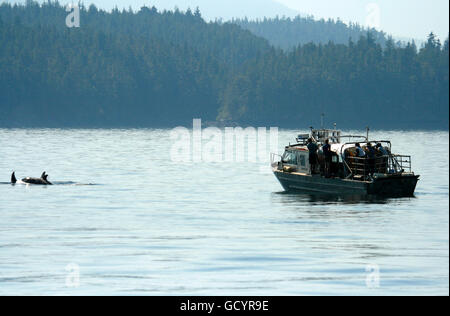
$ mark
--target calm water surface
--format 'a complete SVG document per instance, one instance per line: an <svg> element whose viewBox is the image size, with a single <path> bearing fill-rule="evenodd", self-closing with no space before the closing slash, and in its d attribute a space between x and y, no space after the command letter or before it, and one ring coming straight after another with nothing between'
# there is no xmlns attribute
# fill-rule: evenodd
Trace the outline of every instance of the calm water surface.
<svg viewBox="0 0 450 316"><path fill-rule="evenodd" d="M374 137L393 140L395 152L412 154L414 171L422 176L415 198L370 200L315 197L285 194L273 175L262 171L260 164L244 163L174 163L170 158L171 140L169 130L0 130L0 198L0 295L97 295L101 294L122 295L348 295L449 295L449 169L448 132L391 132L375 133ZM57 185L46 187L7 184L14 169L19 177L38 176L45 170ZM297 131L281 131L279 137L279 150L296 136Z"/></svg>

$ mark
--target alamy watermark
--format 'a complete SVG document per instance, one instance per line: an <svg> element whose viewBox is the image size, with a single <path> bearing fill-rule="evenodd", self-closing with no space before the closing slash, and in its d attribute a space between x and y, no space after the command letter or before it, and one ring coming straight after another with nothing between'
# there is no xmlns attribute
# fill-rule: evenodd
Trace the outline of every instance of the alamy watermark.
<svg viewBox="0 0 450 316"><path fill-rule="evenodd" d="M79 265L74 263L70 263L64 268L67 273L66 277L65 282L66 287L71 288L78 288L80 285L80 269Z"/></svg>
<svg viewBox="0 0 450 316"><path fill-rule="evenodd" d="M264 127L227 127L223 128L213 127L202 128L202 123L201 119L194 119L192 129L181 127L174 128L170 133L170 138L172 142L170 150L170 158L172 162L181 163L197 163L204 162L208 163L239 162L259 163L268 166L270 162L270 152L278 152L278 127L272 127L268 128Z"/></svg>
<svg viewBox="0 0 450 316"><path fill-rule="evenodd" d="M375 264L370 264L366 266L366 273L367 271L366 280L366 284L367 288L374 289L379 288L380 286L380 269L379 265Z"/></svg>
<svg viewBox="0 0 450 316"><path fill-rule="evenodd" d="M66 7L66 12L70 12L69 13L66 18L65 22L67 27L70 28L79 28L80 26L80 9L78 5L76 4L68 4Z"/></svg>
<svg viewBox="0 0 450 316"><path fill-rule="evenodd" d="M378 29L378 31L381 27L381 10L379 4L375 3L368 3L366 7L366 13L367 13L365 22L365 26L368 28L373 29Z"/></svg>

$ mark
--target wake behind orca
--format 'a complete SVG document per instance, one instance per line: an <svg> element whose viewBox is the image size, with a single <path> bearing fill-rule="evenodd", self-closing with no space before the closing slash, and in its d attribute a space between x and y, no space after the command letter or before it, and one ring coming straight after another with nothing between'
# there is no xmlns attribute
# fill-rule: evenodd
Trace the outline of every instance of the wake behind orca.
<svg viewBox="0 0 450 316"><path fill-rule="evenodd" d="M11 184L21 183L25 184L44 185L52 185L52 183L48 181L48 176L44 170L40 178L36 178L28 177L21 180L20 182L16 179L15 172L12 173L11 178Z"/></svg>

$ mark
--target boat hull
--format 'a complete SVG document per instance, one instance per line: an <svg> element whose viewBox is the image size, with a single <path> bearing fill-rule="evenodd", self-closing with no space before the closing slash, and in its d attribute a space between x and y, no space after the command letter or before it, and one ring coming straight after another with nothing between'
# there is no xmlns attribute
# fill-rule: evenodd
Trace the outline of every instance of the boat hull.
<svg viewBox="0 0 450 316"><path fill-rule="evenodd" d="M286 191L294 191L309 194L336 194L343 195L347 194L354 195L370 195L392 197L413 197L414 193L419 177L413 174L403 175L395 175L375 178L373 181L360 181L336 178L326 178L319 176L314 176L303 174L285 172L277 170L273 172L281 184Z"/></svg>

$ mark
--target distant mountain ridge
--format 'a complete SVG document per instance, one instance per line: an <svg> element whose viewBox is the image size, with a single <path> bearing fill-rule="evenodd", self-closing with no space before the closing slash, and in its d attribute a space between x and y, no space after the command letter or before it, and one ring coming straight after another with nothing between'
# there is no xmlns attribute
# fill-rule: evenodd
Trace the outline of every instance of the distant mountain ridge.
<svg viewBox="0 0 450 316"><path fill-rule="evenodd" d="M115 7L122 11L123 8L127 9L131 6L134 10L138 10L143 6L154 6L161 10L172 10L176 7L185 12L189 7L192 11L199 7L203 17L207 20L217 20L215 19L230 20L233 18L246 18L255 19L265 17L270 17L283 16L294 17L300 13L274 0L225 0L220 1L216 0L116 0L112 1L108 0L89 0L85 5L92 3L101 8L109 11ZM61 4L72 3L72 0L59 0ZM20 1L23 3L26 1Z"/></svg>
<svg viewBox="0 0 450 316"><path fill-rule="evenodd" d="M208 21L232 21L256 35L267 39L272 45L285 49L291 49L298 45L311 42L324 44L330 41L340 44L346 44L350 38L356 41L370 31L378 43L384 46L389 36L384 32L373 29L369 30L364 26L353 23L345 23L340 20L325 20L294 10L275 0L228 0L224 1L208 0L153 0L148 2L137 0L117 0L113 1L99 0L91 0L102 8L111 9L115 7L128 9L130 3L134 10L139 10L144 4L154 6L160 10L172 10L176 8L182 11L199 8L203 18ZM393 39L405 43L408 39ZM422 42L418 40L419 46Z"/></svg>
<svg viewBox="0 0 450 316"><path fill-rule="evenodd" d="M173 9L176 6L183 9L199 7L204 18L208 20L214 20L217 18L224 20L230 20L234 18L244 18L255 19L263 17L271 17L282 16L293 17L299 14L299 12L289 8L278 2L273 0L230 0L224 1L202 0L153 0L152 4L154 3L156 7L161 8Z"/></svg>
<svg viewBox="0 0 450 316"><path fill-rule="evenodd" d="M159 11L168 10L172 11L176 8L184 12L189 8L193 11L198 7L204 19L208 21L231 21L250 31L254 34L268 40L272 45L285 49L291 49L297 45L311 42L324 44L330 41L337 43L348 43L348 39L358 40L360 36L366 35L368 29L355 23L345 23L340 20L326 20L317 18L307 14L296 11L275 0L168 0L89 0L84 5L89 6L92 2L100 9L110 11L115 8L127 10L131 7L134 11L139 11L142 6L156 7ZM372 29L370 31L378 43L384 46L388 38L386 33ZM405 43L411 40L403 38L395 38L394 41ZM72 3L74 0L59 0L60 4ZM416 43L420 47L425 41L417 39ZM24 4L27 0L12 1Z"/></svg>
<svg viewBox="0 0 450 316"><path fill-rule="evenodd" d="M356 24L346 24L339 20L325 19L317 20L311 16L303 17L299 15L293 18L285 17L266 18L254 20L246 19L233 19L233 23L235 23L257 35L267 39L273 45L288 51L299 45L310 43L325 44L331 41L336 44L347 44L350 40L357 41L362 36L366 36L369 31L376 42L384 47L388 38L387 34L381 31L366 28Z"/></svg>

